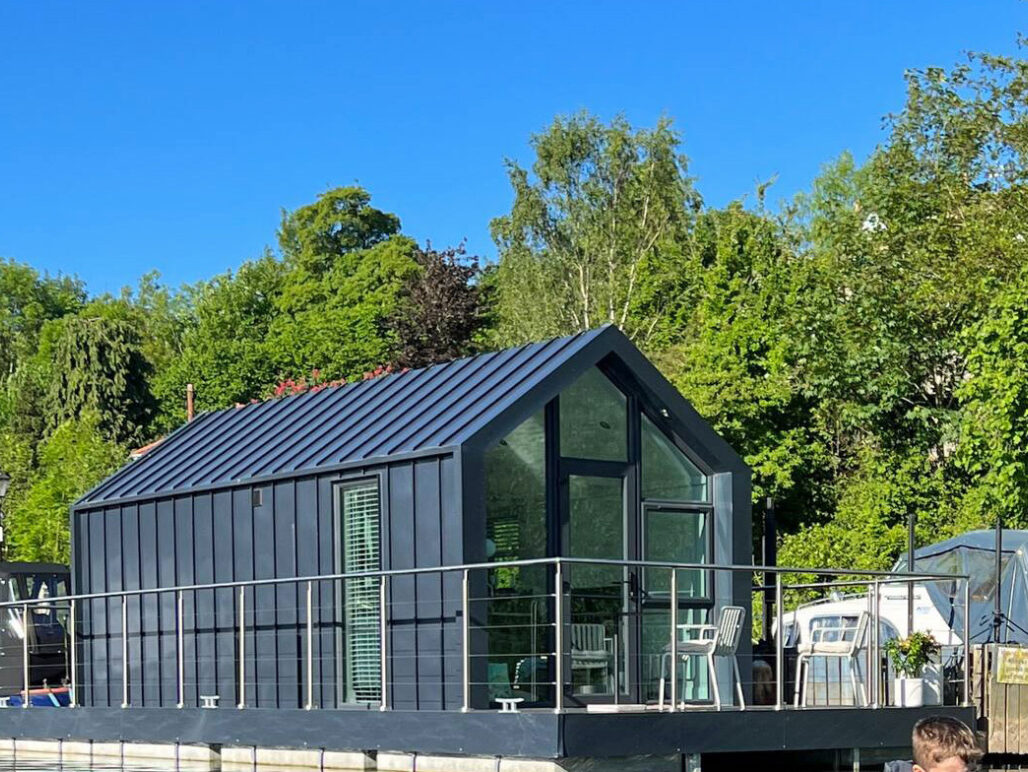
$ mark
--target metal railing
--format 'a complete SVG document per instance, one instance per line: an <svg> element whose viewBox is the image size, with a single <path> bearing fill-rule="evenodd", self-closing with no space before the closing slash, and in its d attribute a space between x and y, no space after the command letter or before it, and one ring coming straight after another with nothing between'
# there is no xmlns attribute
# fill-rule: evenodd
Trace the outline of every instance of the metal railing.
<svg viewBox="0 0 1028 772"><path fill-rule="evenodd" d="M172 587L104 592L0 603L0 615L21 614L23 707L31 705L29 617L38 606L67 608L66 645L72 707L79 705L82 686L93 703L109 701L118 675L122 708L152 704L155 687L158 703L182 707L216 699L227 682L230 671L237 709L280 704L283 687L304 708L362 705L389 711L398 693L423 686L435 676L419 673L421 658L440 659L438 691L460 693L459 706L444 698L442 706L468 711L490 707L505 700L560 712L598 700L636 699L647 703L656 681L669 681L669 711L678 711L686 701L705 703L723 673L680 662L679 648L688 629L711 626L719 608L732 604L754 609L753 597L774 591L775 618L772 625L774 697L764 705L777 711L793 707L787 697L786 622L799 623L797 608L786 610L791 595L832 590L863 591L870 620L867 644L862 645L867 708L884 705L880 606L883 588L939 581L962 583L963 629L955 648L962 656L958 700L966 706L970 701L969 579L962 575L625 560L544 558L536 559L180 585ZM339 694L345 644L340 608L346 582L377 584L377 607L372 615L377 638L377 701ZM490 584L498 572L534 570L546 575L544 589L504 595ZM439 576L438 594L397 594L397 582ZM603 652L576 653L574 636L588 627L603 638ZM143 643L157 640L159 650L174 640L173 679L167 678L162 657L155 663ZM277 636L285 629L288 650L284 655L276 637L273 676L262 681L260 666L268 662L267 634ZM515 624L496 607L504 603L531 608L530 621ZM433 639L427 651L394 644L401 634ZM737 574L745 575L752 590L749 599L730 589ZM144 601L154 603L157 628L144 630ZM225 625L217 594L226 592L234 621ZM614 579L583 589L580 577L587 572ZM501 696L504 671L508 682L522 687L519 697ZM459 598L446 596L447 575L459 580ZM691 668L690 696L683 695L679 672ZM277 595L271 606L257 596L268 587ZM754 691L769 684L752 679L739 686ZM504 653L494 643L506 635L513 650ZM666 590L647 592L646 582L659 580ZM94 693L100 683L107 686L107 698L98 701ZM787 580L804 574L823 577L822 581ZM86 684L80 683L84 656L90 673ZM161 607L170 596L173 624ZM297 676L281 683L278 667ZM147 667L158 669L157 681L147 680ZM174 699L161 692L173 680ZM296 601L281 602L281 587ZM201 677L201 666L220 675ZM522 667L529 669L524 685L519 682ZM270 624L259 620L269 613L276 617ZM446 643L455 632L460 647ZM120 604L120 614L111 615L111 604ZM138 611L137 630L129 629ZM427 612L418 603L435 605ZM115 631L111 619L120 615Z"/></svg>

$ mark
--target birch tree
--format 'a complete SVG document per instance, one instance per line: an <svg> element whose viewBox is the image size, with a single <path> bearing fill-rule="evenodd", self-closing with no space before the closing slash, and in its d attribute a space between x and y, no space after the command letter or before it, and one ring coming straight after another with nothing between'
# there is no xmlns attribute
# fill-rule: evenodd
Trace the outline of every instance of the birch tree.
<svg viewBox="0 0 1028 772"><path fill-rule="evenodd" d="M497 273L499 332L502 343L515 343L585 330L611 322L639 344L646 345L671 314L682 274L684 237L701 204L687 173L687 159L679 153L680 137L665 118L652 129L636 129L620 116L606 125L595 117L584 113L558 119L545 131L530 140L536 157L530 171L509 160L508 173L514 196L511 212L492 221L492 233L501 254Z"/></svg>

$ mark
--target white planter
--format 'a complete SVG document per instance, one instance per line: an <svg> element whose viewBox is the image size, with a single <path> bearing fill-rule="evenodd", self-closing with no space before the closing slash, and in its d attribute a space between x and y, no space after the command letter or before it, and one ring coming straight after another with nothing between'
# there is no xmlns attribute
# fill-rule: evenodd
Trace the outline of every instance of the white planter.
<svg viewBox="0 0 1028 772"><path fill-rule="evenodd" d="M924 703L924 682L923 678L905 678L896 678L894 682L894 700L896 706L907 707L922 707Z"/></svg>

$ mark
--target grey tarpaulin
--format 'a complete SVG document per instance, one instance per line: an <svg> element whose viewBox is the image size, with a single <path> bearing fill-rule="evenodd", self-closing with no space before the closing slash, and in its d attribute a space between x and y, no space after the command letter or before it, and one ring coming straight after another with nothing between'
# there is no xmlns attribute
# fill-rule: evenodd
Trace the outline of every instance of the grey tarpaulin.
<svg viewBox="0 0 1028 772"><path fill-rule="evenodd" d="M980 644L992 640L993 611L996 587L995 574L995 531L978 529L915 551L915 572L965 574L970 577L971 600L969 625L971 642ZM1028 531L1004 529L1002 544L1001 602L1005 619L1000 634L1000 642L1028 643ZM931 598L952 629L960 631L963 625L963 589L961 581L926 582ZM897 570L904 570L907 562L905 556L897 566Z"/></svg>

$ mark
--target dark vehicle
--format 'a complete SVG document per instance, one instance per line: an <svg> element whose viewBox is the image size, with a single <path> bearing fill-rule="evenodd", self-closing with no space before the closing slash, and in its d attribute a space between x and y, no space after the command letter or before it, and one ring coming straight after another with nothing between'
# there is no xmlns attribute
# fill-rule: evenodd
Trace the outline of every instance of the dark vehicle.
<svg viewBox="0 0 1028 772"><path fill-rule="evenodd" d="M49 563L0 562L0 602L37 601L53 598L54 602L36 603L28 607L26 624L24 607L4 606L0 613L0 697L9 697L11 705L20 704L26 675L25 651L28 655L27 674L34 704L55 704L66 702L67 690L62 688L68 673L68 652L66 635L69 604L56 602L59 597L68 595L70 590L70 573L67 566ZM34 691L45 686L49 688L39 694ZM49 694L51 690L58 693L60 697Z"/></svg>

